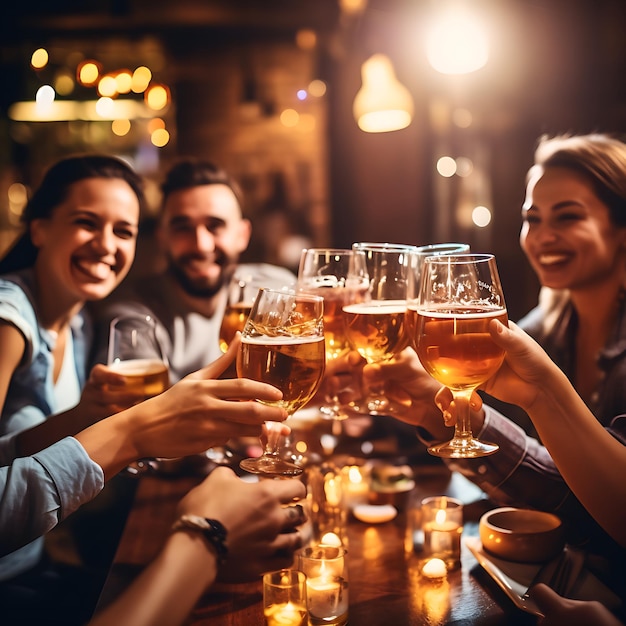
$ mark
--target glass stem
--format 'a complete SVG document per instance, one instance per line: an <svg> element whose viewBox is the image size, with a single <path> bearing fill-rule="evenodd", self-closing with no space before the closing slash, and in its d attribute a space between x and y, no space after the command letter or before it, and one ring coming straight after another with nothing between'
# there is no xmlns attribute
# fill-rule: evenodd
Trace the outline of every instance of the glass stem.
<svg viewBox="0 0 626 626"><path fill-rule="evenodd" d="M454 439L461 440L468 440L472 439L470 404L473 389L460 391L458 390L453 392L454 401L456 406L457 419L455 426L455 432Z"/></svg>
<svg viewBox="0 0 626 626"><path fill-rule="evenodd" d="M279 422L274 422L269 421L265 422L267 434L267 440L264 452L265 455L278 456L279 450L280 435L282 428L282 424Z"/></svg>

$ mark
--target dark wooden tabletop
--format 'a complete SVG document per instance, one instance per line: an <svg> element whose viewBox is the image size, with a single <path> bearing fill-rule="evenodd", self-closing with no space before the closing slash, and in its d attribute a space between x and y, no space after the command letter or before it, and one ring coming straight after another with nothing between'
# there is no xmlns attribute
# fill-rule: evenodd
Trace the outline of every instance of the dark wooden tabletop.
<svg viewBox="0 0 626 626"><path fill-rule="evenodd" d="M516 625L529 625L537 623L533 617L517 609L489 576L482 570L469 550L463 544L461 567L448 575L444 582L432 583L419 574L420 553L409 549L407 542L407 514L403 511L393 521L377 525L367 525L349 516L347 532L350 591L349 623L354 626ZM169 531L175 514L175 507L182 495L201 479L187 476L180 477L144 476L140 480L132 508L98 607L102 607L113 600L157 553ZM203 596L188 620L188 624L218 626L264 626L261 582L236 585L217 584ZM417 502L424 496L444 494L460 498L465 504L464 536L477 535L477 521L490 504L476 487L440 463L415 467L416 486L410 497Z"/></svg>

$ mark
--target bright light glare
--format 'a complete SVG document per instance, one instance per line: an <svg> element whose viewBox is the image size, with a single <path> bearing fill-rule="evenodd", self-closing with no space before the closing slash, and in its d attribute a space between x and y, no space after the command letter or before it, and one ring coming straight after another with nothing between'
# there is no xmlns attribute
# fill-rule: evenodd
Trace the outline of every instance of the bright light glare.
<svg viewBox="0 0 626 626"><path fill-rule="evenodd" d="M105 119L109 119L113 115L114 107L114 102L111 98L107 97L102 97L97 100L96 105L96 111L101 117Z"/></svg>
<svg viewBox="0 0 626 626"><path fill-rule="evenodd" d="M145 92L145 100L147 105L152 109L157 111L162 109L169 103L169 91L164 85L154 85Z"/></svg>
<svg viewBox="0 0 626 626"><path fill-rule="evenodd" d="M489 54L489 46L486 30L476 17L461 7L455 6L437 16L431 25L426 37L426 50L428 61L434 69L443 74L464 74L473 72L483 67L487 62Z"/></svg>
<svg viewBox="0 0 626 626"><path fill-rule="evenodd" d="M47 65L49 58L48 52L43 48L39 48L32 53L31 60L31 66L35 69L41 69Z"/></svg>
<svg viewBox="0 0 626 626"><path fill-rule="evenodd" d="M94 61L85 61L79 65L77 72L78 79L81 84L89 86L95 84L98 79L100 71L99 65Z"/></svg>
<svg viewBox="0 0 626 626"><path fill-rule="evenodd" d="M113 120L111 128L113 133L118 136L124 136L129 133L131 128L131 124L129 120L125 119L119 119L117 120Z"/></svg>
<svg viewBox="0 0 626 626"><path fill-rule="evenodd" d="M38 114L45 115L51 110L55 103L55 97L56 95L54 89L49 85L43 85L37 90L35 98L35 107Z"/></svg>
<svg viewBox="0 0 626 626"><path fill-rule="evenodd" d="M491 221L491 211L487 207L483 206L476 206L472 212L472 220L475 225L481 228L486 227Z"/></svg>
<svg viewBox="0 0 626 626"><path fill-rule="evenodd" d="M151 143L157 147L164 147L169 141L170 137L169 132L165 129L158 129L151 133Z"/></svg>
<svg viewBox="0 0 626 626"><path fill-rule="evenodd" d="M326 85L323 81L318 79L315 79L309 83L308 90L309 94L315 97L322 97L326 92Z"/></svg>
<svg viewBox="0 0 626 626"><path fill-rule="evenodd" d="M436 166L436 168L439 174L444 177L452 177L456 172L457 167L456 162L452 157L447 156L443 156L438 159Z"/></svg>
<svg viewBox="0 0 626 626"><path fill-rule="evenodd" d="M280 120L283 125L287 127L294 127L298 125L299 120L299 116L298 112L293 109L289 108L284 110L280 115Z"/></svg>
<svg viewBox="0 0 626 626"><path fill-rule="evenodd" d="M461 177L467 177L472 173L473 169L473 163L470 158L464 157L458 157L456 160L456 174Z"/></svg>
<svg viewBox="0 0 626 626"><path fill-rule="evenodd" d="M152 78L152 73L148 68L144 66L140 66L135 69L132 75L132 91L135 93L140 93L144 92L147 88Z"/></svg>

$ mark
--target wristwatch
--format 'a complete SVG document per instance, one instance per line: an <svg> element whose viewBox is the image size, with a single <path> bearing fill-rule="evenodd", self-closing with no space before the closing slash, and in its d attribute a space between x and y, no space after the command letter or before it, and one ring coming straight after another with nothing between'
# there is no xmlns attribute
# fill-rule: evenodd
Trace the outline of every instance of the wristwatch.
<svg viewBox="0 0 626 626"><path fill-rule="evenodd" d="M172 526L172 531L187 530L200 532L215 551L220 564L226 560L228 553L228 549L225 543L227 538L227 531L223 524L217 520L194 515L183 515Z"/></svg>

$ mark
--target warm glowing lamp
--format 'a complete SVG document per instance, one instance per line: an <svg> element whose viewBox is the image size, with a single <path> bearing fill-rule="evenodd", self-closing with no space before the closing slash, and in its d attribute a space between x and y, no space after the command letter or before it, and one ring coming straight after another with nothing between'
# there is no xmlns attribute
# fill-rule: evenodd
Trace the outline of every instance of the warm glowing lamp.
<svg viewBox="0 0 626 626"><path fill-rule="evenodd" d="M355 98L353 106L353 112L358 125L361 130L372 133L399 130L408 126L411 122L414 108L412 96L406 87L397 80L390 58L382 54L375 54L363 63L362 70L362 86Z"/></svg>
<svg viewBox="0 0 626 626"><path fill-rule="evenodd" d="M428 59L431 66L440 73L457 75L471 73L480 69L485 66L489 58L489 43L486 29L477 16L472 14L461 6L455 6L442 11L431 25L426 40L426 50Z"/></svg>

